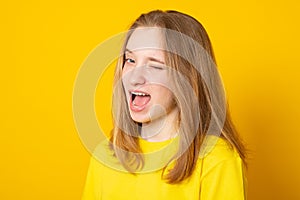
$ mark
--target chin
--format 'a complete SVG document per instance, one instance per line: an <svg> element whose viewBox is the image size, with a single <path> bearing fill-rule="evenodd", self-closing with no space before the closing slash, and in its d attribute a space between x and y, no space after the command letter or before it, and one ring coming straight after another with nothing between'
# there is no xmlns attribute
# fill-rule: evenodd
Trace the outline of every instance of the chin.
<svg viewBox="0 0 300 200"><path fill-rule="evenodd" d="M150 122L150 120L149 115L145 114L139 114L131 113L130 115L132 120L138 123L145 123Z"/></svg>

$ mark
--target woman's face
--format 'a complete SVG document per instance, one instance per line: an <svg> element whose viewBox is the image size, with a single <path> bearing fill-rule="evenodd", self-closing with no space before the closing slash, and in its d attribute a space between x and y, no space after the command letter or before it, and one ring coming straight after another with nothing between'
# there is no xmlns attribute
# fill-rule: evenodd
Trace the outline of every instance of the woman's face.
<svg viewBox="0 0 300 200"><path fill-rule="evenodd" d="M126 47L125 58L122 74L122 80L126 95L126 98L131 117L135 121L141 123L146 123L165 116L175 108L174 97L172 93L168 88L171 88L168 73L168 69L165 65L165 56L161 42L161 34L158 28L139 28L134 31L129 39Z"/></svg>

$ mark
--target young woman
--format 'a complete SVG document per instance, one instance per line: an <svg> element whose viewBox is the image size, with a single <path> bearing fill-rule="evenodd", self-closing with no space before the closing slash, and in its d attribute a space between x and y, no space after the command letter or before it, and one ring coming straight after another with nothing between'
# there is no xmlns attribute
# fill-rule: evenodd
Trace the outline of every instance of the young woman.
<svg viewBox="0 0 300 200"><path fill-rule="evenodd" d="M140 199L175 199L186 200L190 199L213 200L240 200L246 198L245 191L244 167L245 163L245 149L233 125L229 114L221 81L215 63L212 47L208 36L204 28L197 20L190 16L176 11L161 11L157 10L141 15L132 25L127 33L122 51L116 68L115 75L113 105L114 128L110 140L105 141L97 147L91 160L83 195L83 199L101 199L105 200Z"/></svg>

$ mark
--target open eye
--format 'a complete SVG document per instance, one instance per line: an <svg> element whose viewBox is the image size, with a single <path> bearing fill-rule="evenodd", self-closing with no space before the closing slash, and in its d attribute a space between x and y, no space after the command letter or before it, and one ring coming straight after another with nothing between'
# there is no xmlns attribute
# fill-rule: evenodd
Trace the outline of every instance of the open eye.
<svg viewBox="0 0 300 200"><path fill-rule="evenodd" d="M135 63L135 60L131 58L125 58L125 62L130 63Z"/></svg>

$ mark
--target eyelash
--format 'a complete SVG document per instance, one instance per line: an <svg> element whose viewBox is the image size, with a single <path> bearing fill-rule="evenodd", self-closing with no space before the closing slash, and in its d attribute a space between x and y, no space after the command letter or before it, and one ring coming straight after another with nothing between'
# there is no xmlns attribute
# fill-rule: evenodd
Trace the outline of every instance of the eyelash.
<svg viewBox="0 0 300 200"><path fill-rule="evenodd" d="M125 62L133 63L135 63L134 59L130 58L125 58ZM129 62L129 61L130 61L131 62Z"/></svg>
<svg viewBox="0 0 300 200"><path fill-rule="evenodd" d="M149 66L155 69L162 70L163 70L163 67L156 66L151 65Z"/></svg>
<svg viewBox="0 0 300 200"><path fill-rule="evenodd" d="M125 58L125 62L128 63L135 63L135 60L131 58ZM149 67L160 70L163 70L163 67L151 65L149 65Z"/></svg>

